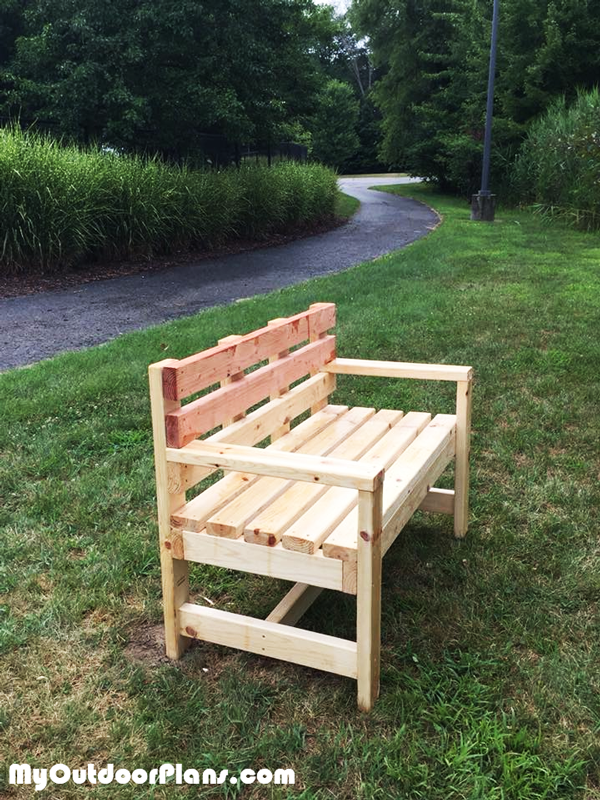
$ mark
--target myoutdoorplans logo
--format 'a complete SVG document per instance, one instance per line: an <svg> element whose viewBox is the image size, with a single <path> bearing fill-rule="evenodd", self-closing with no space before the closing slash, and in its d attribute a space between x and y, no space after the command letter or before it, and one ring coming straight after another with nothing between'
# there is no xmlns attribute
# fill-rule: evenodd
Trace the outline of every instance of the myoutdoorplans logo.
<svg viewBox="0 0 600 800"><path fill-rule="evenodd" d="M295 772L291 769L277 769L273 771L263 768L257 771L247 768L233 775L228 769L216 770L209 768L202 771L194 768L184 769L182 764L163 763L158 767L147 770L137 769L115 768L114 764L108 764L99 769L92 764L73 769L64 764L55 764L49 768L39 768L26 764L11 764L9 768L9 784L14 786L23 785L33 785L36 791L43 791L49 784L60 785L71 782L77 785L143 784L212 785L230 783L252 784L256 782L260 784L295 785Z"/></svg>

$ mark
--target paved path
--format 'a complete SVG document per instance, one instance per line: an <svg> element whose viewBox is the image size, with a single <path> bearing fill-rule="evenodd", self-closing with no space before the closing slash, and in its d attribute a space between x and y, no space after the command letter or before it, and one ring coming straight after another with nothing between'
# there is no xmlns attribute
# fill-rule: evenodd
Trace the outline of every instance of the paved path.
<svg viewBox="0 0 600 800"><path fill-rule="evenodd" d="M279 246L240 253L157 271L90 283L63 290L0 300L0 371L34 362L65 350L73 350L102 343L127 331L144 328L167 320L194 314L205 308L229 303L237 299L263 293L317 276L342 270L402 247L427 233L438 221L437 215L424 205L413 200L367 189L375 184L396 184L411 181L403 178L351 178L340 180L342 190L362 201L360 209L348 223L332 231Z"/></svg>

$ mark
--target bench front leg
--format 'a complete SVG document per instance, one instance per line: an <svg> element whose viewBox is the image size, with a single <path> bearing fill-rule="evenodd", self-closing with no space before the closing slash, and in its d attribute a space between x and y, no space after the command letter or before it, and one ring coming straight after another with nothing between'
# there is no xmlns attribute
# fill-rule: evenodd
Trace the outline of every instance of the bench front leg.
<svg viewBox="0 0 600 800"><path fill-rule="evenodd" d="M472 392L473 380L457 381L456 412L456 442L455 475L454 520L454 533L456 538L462 538L466 535L468 527L469 505L469 469Z"/></svg>
<svg viewBox="0 0 600 800"><path fill-rule="evenodd" d="M177 659L182 656L189 645L190 640L179 633L178 608L189 600L189 572L188 563L178 554L171 533L171 514L186 501L185 491L174 493L169 492L168 469L166 453L165 414L179 407L181 402L164 399L162 371L163 367L177 362L173 360L165 360L149 367L149 378L153 428L158 519L165 633L165 647L167 656L172 659Z"/></svg>
<svg viewBox="0 0 600 800"><path fill-rule="evenodd" d="M371 710L379 694L380 666L381 608L381 580L382 558L381 549L383 481L372 491L359 491L358 508L357 571L357 662L358 706L360 710L367 712Z"/></svg>

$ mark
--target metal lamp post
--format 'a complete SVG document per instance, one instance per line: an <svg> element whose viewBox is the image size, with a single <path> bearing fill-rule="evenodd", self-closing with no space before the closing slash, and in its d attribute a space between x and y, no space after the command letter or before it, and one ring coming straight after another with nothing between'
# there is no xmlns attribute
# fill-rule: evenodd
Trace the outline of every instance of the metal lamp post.
<svg viewBox="0 0 600 800"><path fill-rule="evenodd" d="M481 187L480 191L472 196L471 219L481 221L493 221L495 213L495 195L490 192L489 185L493 111L494 91L499 9L499 0L493 0L493 13L488 81L486 117Z"/></svg>

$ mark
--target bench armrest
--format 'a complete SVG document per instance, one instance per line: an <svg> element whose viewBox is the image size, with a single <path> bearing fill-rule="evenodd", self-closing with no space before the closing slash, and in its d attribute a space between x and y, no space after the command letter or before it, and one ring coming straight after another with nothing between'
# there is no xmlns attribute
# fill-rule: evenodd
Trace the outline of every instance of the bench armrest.
<svg viewBox="0 0 600 800"><path fill-rule="evenodd" d="M273 451L253 447L196 440L181 448L166 448L167 460L171 462L219 468L260 475L357 489L371 492L376 490L383 481L384 471L379 465L361 463L348 460L324 456L317 456L291 452Z"/></svg>
<svg viewBox="0 0 600 800"><path fill-rule="evenodd" d="M432 380L459 381L471 381L473 374L473 367L450 365L434 365L405 362L381 361L354 359L337 358L323 365L320 371L338 374L349 374L353 375Z"/></svg>

